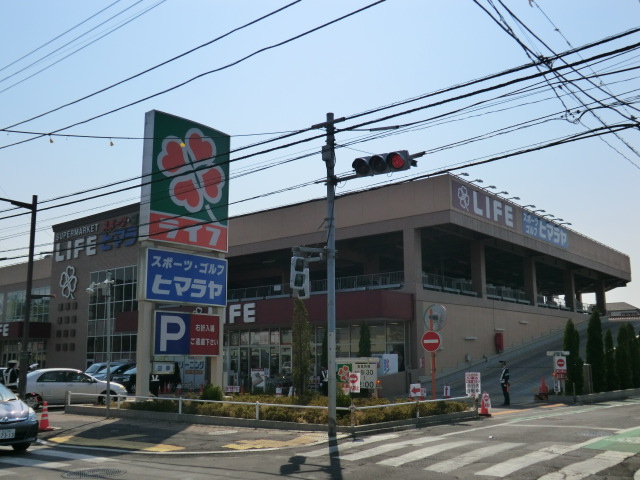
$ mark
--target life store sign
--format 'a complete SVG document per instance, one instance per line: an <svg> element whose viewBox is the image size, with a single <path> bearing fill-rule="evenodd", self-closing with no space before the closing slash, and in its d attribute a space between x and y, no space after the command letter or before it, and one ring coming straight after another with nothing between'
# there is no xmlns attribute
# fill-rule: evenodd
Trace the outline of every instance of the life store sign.
<svg viewBox="0 0 640 480"><path fill-rule="evenodd" d="M145 140L143 156L143 175L141 212L141 235L155 241L202 248L223 252L228 251L228 205L230 137L224 133L179 117L153 110L147 113L145 119Z"/></svg>
<svg viewBox="0 0 640 480"><path fill-rule="evenodd" d="M222 259L158 249L148 248L146 254L145 300L155 301L165 303L175 303L214 306L226 306L227 274L227 261Z"/></svg>
<svg viewBox="0 0 640 480"><path fill-rule="evenodd" d="M184 313L179 312L155 311L154 355L200 356L219 356L219 347L220 317L213 315Z"/></svg>

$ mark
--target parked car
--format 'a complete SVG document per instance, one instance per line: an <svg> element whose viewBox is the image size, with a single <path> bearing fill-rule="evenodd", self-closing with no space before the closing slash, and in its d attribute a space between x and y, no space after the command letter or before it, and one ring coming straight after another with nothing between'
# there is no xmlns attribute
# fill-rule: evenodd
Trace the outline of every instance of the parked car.
<svg viewBox="0 0 640 480"><path fill-rule="evenodd" d="M39 426L36 412L24 402L19 399L14 393L3 385L0 385L0 445L5 446L10 446L16 451L26 451L32 443L36 442Z"/></svg>
<svg viewBox="0 0 640 480"><path fill-rule="evenodd" d="M94 363L88 367L85 371L85 373L89 375L94 376L106 368L106 362L96 362L98 363Z"/></svg>
<svg viewBox="0 0 640 480"><path fill-rule="evenodd" d="M114 380L114 376L122 373L136 366L135 362L127 362L125 363L112 363L110 367L111 377L112 382ZM100 380L107 380L107 369L105 364L105 368L103 368L97 373L92 376Z"/></svg>
<svg viewBox="0 0 640 480"><path fill-rule="evenodd" d="M73 403L90 403L95 402L104 403L107 390L107 382L93 377L79 370L67 368L49 368L36 370L27 374L26 396L25 401L35 403L46 401L50 404L64 404L67 390L73 393L93 394L95 396L75 395L71 397ZM125 400L127 395L125 387L116 382L110 382L110 395L115 399Z"/></svg>
<svg viewBox="0 0 640 480"><path fill-rule="evenodd" d="M136 377L137 369L135 364L127 370L123 372L118 373L112 376L112 380L123 385L129 393L135 393Z"/></svg>

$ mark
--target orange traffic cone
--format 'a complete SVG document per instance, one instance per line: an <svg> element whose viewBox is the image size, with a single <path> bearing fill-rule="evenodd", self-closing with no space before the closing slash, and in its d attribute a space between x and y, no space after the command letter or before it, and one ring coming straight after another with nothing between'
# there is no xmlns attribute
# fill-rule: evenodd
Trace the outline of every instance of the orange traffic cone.
<svg viewBox="0 0 640 480"><path fill-rule="evenodd" d="M490 400L489 395L488 393L484 392L481 399L481 406L480 410L479 415L484 416L491 417L491 414L489 412L490 407L491 409L491 404Z"/></svg>
<svg viewBox="0 0 640 480"><path fill-rule="evenodd" d="M544 377L542 377L541 382L540 388L539 389L540 393L548 393L548 388Z"/></svg>
<svg viewBox="0 0 640 480"><path fill-rule="evenodd" d="M43 402L43 407L41 417L41 419L39 423L39 430L40 432L53 430L53 428L49 426L48 413L48 405L46 401Z"/></svg>

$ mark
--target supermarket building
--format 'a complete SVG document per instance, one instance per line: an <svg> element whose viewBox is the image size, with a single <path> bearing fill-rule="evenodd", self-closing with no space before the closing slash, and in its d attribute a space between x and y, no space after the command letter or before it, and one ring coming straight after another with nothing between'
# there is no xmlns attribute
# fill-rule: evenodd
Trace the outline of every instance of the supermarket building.
<svg viewBox="0 0 640 480"><path fill-rule="evenodd" d="M583 304L583 294L595 294L597 308L606 315L606 292L631 282L630 257L451 174L396 184L338 197L335 202L336 252L336 356L357 357L361 325L369 326L373 355L392 354L398 361L398 370L382 377L383 393L400 393L429 371L429 354L422 346L429 310L436 306L446 310L446 321L438 332L443 342L436 355L439 373L464 366L495 353L514 349L526 342L564 329L568 318L577 323L587 321L592 306ZM29 331L31 359L42 366L86 368L89 363L105 360L109 333L113 360L179 361L185 383L195 387L211 378L207 357L169 357L137 358L139 257L139 204L134 204L54 226L53 255L35 262L34 293L56 295L34 301ZM223 337L223 384L251 388L250 372L261 368L273 383L291 367L293 297L288 282L293 247L326 247L326 231L321 227L327 215L327 202L322 199L231 218L229 222L227 301ZM3 363L18 354L22 336L20 312L24 305L24 264L0 269L0 353ZM327 262L310 262L311 296L305 302L313 332L316 374L320 367L320 355L327 324ZM111 309L113 321L108 323L105 298L84 292L91 283L103 281L109 271L115 281Z"/></svg>

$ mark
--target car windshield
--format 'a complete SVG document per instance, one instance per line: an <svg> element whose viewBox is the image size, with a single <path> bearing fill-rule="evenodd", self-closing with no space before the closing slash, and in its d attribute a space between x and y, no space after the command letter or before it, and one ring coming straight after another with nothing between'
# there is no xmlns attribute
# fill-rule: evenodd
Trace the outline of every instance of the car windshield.
<svg viewBox="0 0 640 480"><path fill-rule="evenodd" d="M91 375L97 373L102 370L106 368L106 365L101 363L95 363L88 367L87 370L84 372Z"/></svg>
<svg viewBox="0 0 640 480"><path fill-rule="evenodd" d="M18 399L16 395L10 390L6 387L4 385L0 384L0 402L14 401Z"/></svg>

